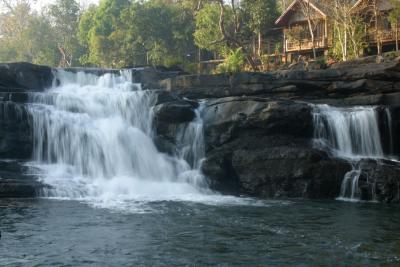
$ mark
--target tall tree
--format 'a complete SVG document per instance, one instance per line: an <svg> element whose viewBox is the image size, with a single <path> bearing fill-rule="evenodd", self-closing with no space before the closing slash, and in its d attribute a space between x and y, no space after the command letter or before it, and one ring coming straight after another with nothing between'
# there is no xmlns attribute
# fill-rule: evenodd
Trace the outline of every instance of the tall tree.
<svg viewBox="0 0 400 267"><path fill-rule="evenodd" d="M78 2L75 0L57 0L56 3L49 6L47 14L51 20L53 27L57 44L57 48L60 54L60 58L59 67L70 67L78 63L80 48L79 43L77 37L78 26L79 22L79 16L80 8Z"/></svg>
<svg viewBox="0 0 400 267"><path fill-rule="evenodd" d="M389 15L389 20L391 24L393 31L394 29L395 35L396 47L396 51L399 51L399 38L400 18L400 1L396 0L390 0L390 2L393 8L390 12Z"/></svg>
<svg viewBox="0 0 400 267"><path fill-rule="evenodd" d="M267 30L273 27L274 21L278 15L276 3L276 0L243 0L241 4L242 7L247 14L250 19L249 19L248 23L250 28L255 35L257 35L258 41L258 46L257 53L259 57L261 57L262 51L262 47L263 33Z"/></svg>
<svg viewBox="0 0 400 267"><path fill-rule="evenodd" d="M257 67L244 42L245 28L242 19L244 13L242 9L237 5L235 0L231 0L227 5L224 0L214 0L214 4L208 7L212 13L211 17L207 14L201 13L197 14L197 26L195 35L196 43L201 45L202 40L199 36L201 32L208 32L213 33L213 37L218 37L218 39L205 43L204 46L213 47L218 46L227 48L230 52L237 51L239 47L241 51L245 56L246 60L253 70L257 70ZM219 17L217 21L214 10L215 5L219 7ZM202 38L210 39L206 35L202 34ZM218 25L216 29L215 24Z"/></svg>
<svg viewBox="0 0 400 267"><path fill-rule="evenodd" d="M318 25L319 21L319 16L318 14L312 5L311 1L309 0L300 0L299 3L301 10L303 14L306 19L309 32L311 39L312 49L314 61L316 59L317 55L316 56L315 39L315 31Z"/></svg>
<svg viewBox="0 0 400 267"><path fill-rule="evenodd" d="M80 37L80 42L89 49L82 59L86 64L91 64L106 67L119 67L124 65L127 60L121 50L124 47L125 39L121 33L128 23L123 20L123 14L126 13L130 6L130 0L102 0L99 6L94 9L90 9L84 14L80 23L78 36Z"/></svg>
<svg viewBox="0 0 400 267"><path fill-rule="evenodd" d="M54 51L55 47L53 42L54 38L52 28L46 17L39 15L31 9L29 1L21 0L15 2L3 0L3 12L0 16L0 61L25 61L40 64L54 65L55 60L55 55Z"/></svg>

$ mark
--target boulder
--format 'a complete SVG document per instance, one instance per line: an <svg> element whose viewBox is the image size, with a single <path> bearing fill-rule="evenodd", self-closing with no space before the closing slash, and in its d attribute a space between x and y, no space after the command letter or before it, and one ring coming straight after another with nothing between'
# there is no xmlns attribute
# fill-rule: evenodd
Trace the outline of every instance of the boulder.
<svg viewBox="0 0 400 267"><path fill-rule="evenodd" d="M247 97L232 97L208 101L204 110L205 138L207 157L203 164L202 170L209 178L210 186L219 191L234 194L243 194L261 197L291 197L332 198L337 196L340 191L340 185L345 173L351 169L350 165L343 161L330 158L326 153L313 148L312 140L313 136L312 109L307 103L292 101L281 101L267 98Z"/></svg>
<svg viewBox="0 0 400 267"><path fill-rule="evenodd" d="M387 203L400 203L400 165L398 161L382 160L363 160L357 166L361 171L359 181L360 198L363 200L372 201L377 201Z"/></svg>
<svg viewBox="0 0 400 267"><path fill-rule="evenodd" d="M311 138L313 130L312 119L312 107L306 103L291 101L281 101L267 98L247 97L229 97L216 100L207 101L203 113L203 118L205 126L205 140L207 147L217 147L237 137L240 133L253 132L265 135L282 134L307 137Z"/></svg>
<svg viewBox="0 0 400 267"><path fill-rule="evenodd" d="M42 189L49 187L37 181L36 177L28 174L28 168L24 164L24 162L11 160L0 160L0 198L28 198L35 197L39 194Z"/></svg>
<svg viewBox="0 0 400 267"><path fill-rule="evenodd" d="M336 101L340 102L343 99L364 96L396 93L400 88L400 61L393 60L385 60L381 63L365 61L358 63L348 63L326 69L300 68L301 69L284 70L268 73L244 73L209 75L193 75L179 76L161 81L161 84L164 88L181 96L193 99L216 98L223 98L233 96L249 96L272 97L286 99L309 101L313 101L323 99L329 101ZM340 105L347 105L343 101ZM384 104L380 102L376 104Z"/></svg>
<svg viewBox="0 0 400 267"><path fill-rule="evenodd" d="M155 120L164 122L173 123L180 123L189 122L194 119L196 115L195 110L198 106L197 102L181 100L175 100L177 101L163 103L155 106L154 109Z"/></svg>
<svg viewBox="0 0 400 267"><path fill-rule="evenodd" d="M33 141L30 115L23 104L12 102L0 102L0 158L13 159L29 159L32 155Z"/></svg>
<svg viewBox="0 0 400 267"><path fill-rule="evenodd" d="M210 185L215 189L227 193L254 196L265 198L288 197L323 198L333 198L339 195L341 182L346 172L352 169L347 162L330 158L326 153L313 149L309 139L290 136L281 136L277 135L269 136L255 135L241 137L214 150L209 151L207 158L203 164L203 171L210 180Z"/></svg>
<svg viewBox="0 0 400 267"><path fill-rule="evenodd" d="M21 63L8 63L0 64L0 92L12 92L37 91L41 91L47 88L51 87L53 80L53 75L52 70L50 67L31 64L29 63L19 62Z"/></svg>

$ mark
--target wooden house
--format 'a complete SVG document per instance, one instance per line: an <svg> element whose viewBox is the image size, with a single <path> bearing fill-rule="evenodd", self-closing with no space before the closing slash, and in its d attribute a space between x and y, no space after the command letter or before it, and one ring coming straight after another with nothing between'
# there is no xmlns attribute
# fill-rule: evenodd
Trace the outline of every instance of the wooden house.
<svg viewBox="0 0 400 267"><path fill-rule="evenodd" d="M286 57L291 61L300 55L311 57L313 45L317 53L317 56L327 55L330 48L332 47L334 35L331 13L333 2L326 0L294 0L291 4L276 21L276 25L284 29L283 46ZM361 16L365 23L365 42L367 46L366 52L375 53L395 49L396 37L400 31L400 27L397 31L392 26L388 18L389 13L393 8L389 0L355 0L354 5L351 10L353 14ZM314 34L314 42L312 42L308 21L310 16L314 22L312 27ZM305 5L310 6L311 14L305 15L304 8Z"/></svg>
<svg viewBox="0 0 400 267"><path fill-rule="evenodd" d="M384 52L395 48L396 38L398 39L400 28L397 24L397 30L391 23L389 19L389 14L393 7L389 0L358 0L355 4L352 9L353 12L363 17L365 24L365 40L368 46L368 50L375 54L380 50L380 52Z"/></svg>
<svg viewBox="0 0 400 267"><path fill-rule="evenodd" d="M318 57L327 53L332 44L332 34L329 25L329 14L318 1L304 0L294 0L292 3L276 21L276 25L284 29L284 38L283 43L284 53L290 62L295 56L302 55L306 55L311 56L313 52L313 45ZM310 30L310 26L308 22L308 18L313 19L313 24L311 27L314 33L314 43L312 40ZM305 13L304 8L308 8L306 16Z"/></svg>

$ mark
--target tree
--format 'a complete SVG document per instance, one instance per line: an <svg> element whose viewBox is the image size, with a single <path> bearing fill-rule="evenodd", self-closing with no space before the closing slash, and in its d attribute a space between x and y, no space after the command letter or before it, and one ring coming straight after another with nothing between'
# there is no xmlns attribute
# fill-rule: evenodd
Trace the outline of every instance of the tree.
<svg viewBox="0 0 400 267"><path fill-rule="evenodd" d="M255 63L243 41L243 37L245 36L245 29L242 22L243 11L237 6L235 0L231 0L229 4L225 4L225 0L214 0L214 3L208 7L210 14L205 13L201 13L203 10L198 13L196 17L196 29L195 36L196 42L200 47L209 48L222 47L228 50L224 51L236 51L239 47L245 56L246 60L253 70L257 70L257 67ZM217 12L214 10L217 5L219 8L219 17L216 16ZM209 37L208 34L212 34ZM216 39L210 39L211 37Z"/></svg>
<svg viewBox="0 0 400 267"><path fill-rule="evenodd" d="M79 14L80 10L79 5L76 0L57 0L55 4L49 6L47 14L52 22L54 32L57 44L57 48L61 56L59 66L62 67L70 67L78 62L79 57L80 47L78 40L77 35L79 20Z"/></svg>
<svg viewBox="0 0 400 267"><path fill-rule="evenodd" d="M360 4L358 8L358 12L363 14L365 18L370 20L368 24L369 25L373 24L375 37L376 41L377 54L380 55L382 54L382 34L380 25L382 20L382 14L379 9L379 0L365 0Z"/></svg>
<svg viewBox="0 0 400 267"><path fill-rule="evenodd" d="M0 61L25 61L40 64L44 64L53 65L56 60L56 56L54 52L55 47L53 42L54 38L52 28L50 22L43 16L39 15L31 9L29 1L20 0L16 2L3 0L3 12L0 18Z"/></svg>
<svg viewBox="0 0 400 267"><path fill-rule="evenodd" d="M309 0L300 0L299 3L302 12L307 21L308 28L311 39L313 55L314 60L316 59L315 38L315 31L320 21L318 20L320 19L316 11Z"/></svg>
<svg viewBox="0 0 400 267"><path fill-rule="evenodd" d="M120 52L125 48L125 38L117 38L117 36L122 37L124 36L120 33L126 28L127 22L122 19L124 13L128 12L130 5L130 0L105 0L100 2L99 6L95 8L91 8L84 13L79 24L79 32L78 34L80 43L88 49L85 55L81 56L81 62L88 64L96 65L104 67L120 67L125 65L129 58L125 58L125 54Z"/></svg>
<svg viewBox="0 0 400 267"><path fill-rule="evenodd" d="M197 13L196 18L196 29L194 33L194 37L196 45L203 49L222 54L228 51L228 47L226 43L222 41L217 41L223 39L223 36L220 30L220 17L219 6L215 3L207 4ZM232 16L229 10L226 15L225 13L224 23L233 24L232 20Z"/></svg>
<svg viewBox="0 0 400 267"><path fill-rule="evenodd" d="M94 27L94 18L97 8L98 7L93 5L88 7L88 9L84 11L80 18L80 19L77 31L77 36L79 43L82 48L82 53L79 58L79 60L80 64L85 65L90 65L91 63L90 52L91 47L90 43L91 39L91 31Z"/></svg>
<svg viewBox="0 0 400 267"><path fill-rule="evenodd" d="M365 45L364 36L364 32L365 24L363 18L357 12L353 12L353 8L354 2L351 0L333 0L330 8L333 20L334 30L333 48L333 52L334 56L346 62L350 58L357 58L360 56Z"/></svg>
<svg viewBox="0 0 400 267"><path fill-rule="evenodd" d="M263 32L270 28L274 25L274 21L278 15L277 8L275 0L243 0L242 7L247 14L249 18L250 18L248 22L249 26L253 33L257 35L258 39L258 45L257 54L261 59L262 53L262 46Z"/></svg>
<svg viewBox="0 0 400 267"><path fill-rule="evenodd" d="M393 31L394 29L395 35L396 47L396 51L399 51L399 38L400 18L400 1L396 0L391 0L390 2L393 8L390 12L389 15L389 20L391 24Z"/></svg>

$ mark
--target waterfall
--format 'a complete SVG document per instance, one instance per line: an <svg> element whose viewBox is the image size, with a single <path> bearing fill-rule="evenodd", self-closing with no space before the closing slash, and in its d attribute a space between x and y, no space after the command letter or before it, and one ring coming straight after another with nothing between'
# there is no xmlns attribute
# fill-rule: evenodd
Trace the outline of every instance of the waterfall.
<svg viewBox="0 0 400 267"><path fill-rule="evenodd" d="M376 108L371 107L338 108L325 105L319 105L315 107L314 117L315 137L315 144L321 148L328 148L339 157L352 159L369 158L384 158L378 123L378 117Z"/></svg>
<svg viewBox="0 0 400 267"><path fill-rule="evenodd" d="M56 72L57 79L52 88L42 93L32 94L28 109L32 117L34 144L34 162L30 164L38 170L41 180L53 187L42 194L47 197L57 197L77 199L124 200L161 200L176 199L187 196L188 198L208 192L207 185L200 171L201 162L204 156L203 128L199 110L195 120L182 128L177 138L180 144L179 155L173 157L159 152L153 141L153 115L152 108L155 102L155 97L151 91L144 90L132 81L132 74L128 71L123 71L119 74L107 74L100 76L80 72L73 73L60 70Z"/></svg>
<svg viewBox="0 0 400 267"><path fill-rule="evenodd" d="M339 199L352 200L358 200L360 196L358 182L361 174L361 170L358 163L363 159L375 159L377 160L385 158L381 142L378 119L378 112L376 107L361 107L343 108L333 107L326 105L316 105L314 108L314 143L317 148L330 151L336 157L348 160L352 164L353 169L345 175L341 188ZM388 124L391 125L391 118L390 113L386 115L388 120Z"/></svg>

